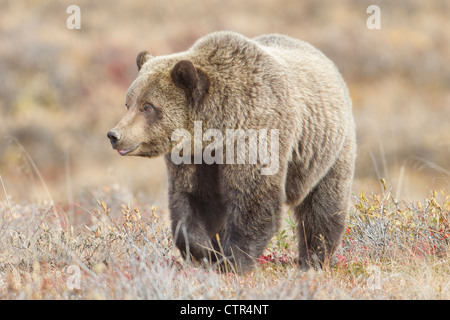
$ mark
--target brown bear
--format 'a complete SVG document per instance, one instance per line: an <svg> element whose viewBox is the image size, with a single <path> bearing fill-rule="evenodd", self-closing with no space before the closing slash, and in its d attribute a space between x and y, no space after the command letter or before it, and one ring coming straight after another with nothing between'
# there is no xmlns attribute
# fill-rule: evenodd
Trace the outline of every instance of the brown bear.
<svg viewBox="0 0 450 320"><path fill-rule="evenodd" d="M186 259L217 264L222 269L243 273L250 270L278 228L283 205L287 205L296 213L299 244L299 263L301 268L320 267L331 262L345 226L356 155L356 142L351 100L345 82L334 64L312 45L284 35L265 35L250 39L234 32L216 32L201 38L187 51L165 56L154 57L143 51L137 56L138 76L129 89L126 98L127 112L118 125L107 134L113 146L120 154L147 157L165 156L168 174L169 204L174 242ZM237 142L244 142L244 148L237 146Z"/></svg>

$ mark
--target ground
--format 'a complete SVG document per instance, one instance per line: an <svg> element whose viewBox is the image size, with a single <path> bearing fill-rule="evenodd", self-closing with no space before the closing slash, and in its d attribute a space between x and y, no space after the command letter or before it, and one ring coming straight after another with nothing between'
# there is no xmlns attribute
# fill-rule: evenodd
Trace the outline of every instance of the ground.
<svg viewBox="0 0 450 320"><path fill-rule="evenodd" d="M78 227L69 222L66 213L68 209L47 203L33 204L1 203L0 210L2 221L0 239L0 299L260 299L450 299L450 224L450 197L444 190L433 192L422 202L399 201L387 190L380 194L365 195L363 191L353 197L353 205L348 214L349 223L342 241L342 248L337 252L338 264L320 271L301 272L296 264L297 248L293 230L295 226L290 214L286 213L283 227L272 240L265 252L258 260L255 270L243 276L198 267L184 261L173 246L168 224L149 203L121 204L111 199L121 197L110 190L105 193L109 200L98 200L96 208L86 208L82 203L75 206L74 211L79 217Z"/></svg>

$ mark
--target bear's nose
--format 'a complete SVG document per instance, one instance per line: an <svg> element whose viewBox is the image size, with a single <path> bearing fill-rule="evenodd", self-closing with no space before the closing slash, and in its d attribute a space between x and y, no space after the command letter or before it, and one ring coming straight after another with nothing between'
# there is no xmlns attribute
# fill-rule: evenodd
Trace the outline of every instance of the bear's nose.
<svg viewBox="0 0 450 320"><path fill-rule="evenodd" d="M121 136L120 132L117 131L113 129L107 133L107 137L109 138L113 147L114 147L119 140L120 140Z"/></svg>

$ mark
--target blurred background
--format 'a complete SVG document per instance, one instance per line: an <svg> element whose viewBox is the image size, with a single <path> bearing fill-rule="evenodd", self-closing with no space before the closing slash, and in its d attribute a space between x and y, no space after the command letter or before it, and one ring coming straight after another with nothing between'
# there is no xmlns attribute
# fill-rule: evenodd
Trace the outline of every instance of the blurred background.
<svg viewBox="0 0 450 320"><path fill-rule="evenodd" d="M198 38L213 31L230 30L252 37L266 33L282 33L310 42L335 62L346 80L353 100L358 142L358 154L354 192L380 190L379 178L385 178L397 198L411 201L422 199L433 189L450 188L450 1L366 1L362 0L326 1L271 0L259 1L226 0L218 1L157 0L119 1L0 1L0 142L0 173L4 186L0 190L0 201L5 201L5 191L15 202L33 202L54 198L64 210L100 200L114 198L125 203L136 201L166 208L166 172L162 159L120 157L111 147L105 135L119 120L125 112L125 93L137 74L135 59L140 51L147 50L154 55L162 55L188 49ZM377 4L381 10L381 30L367 29L367 6ZM65 26L70 14L65 11L73 3L81 8L81 29L70 30Z"/></svg>

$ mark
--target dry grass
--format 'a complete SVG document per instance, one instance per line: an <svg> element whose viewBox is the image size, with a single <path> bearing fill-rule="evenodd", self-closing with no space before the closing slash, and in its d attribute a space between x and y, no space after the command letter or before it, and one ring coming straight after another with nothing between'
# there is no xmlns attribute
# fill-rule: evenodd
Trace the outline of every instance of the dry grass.
<svg viewBox="0 0 450 320"><path fill-rule="evenodd" d="M434 193L422 203L400 203L388 192L367 197L363 193L355 199L355 206L349 213L349 222L338 257L337 265L318 271L301 272L295 263L297 247L291 232L292 222L287 215L286 226L273 239L264 256L260 257L255 270L248 275L220 274L212 269L199 268L182 260L173 246L167 222L158 215L158 210L144 203L140 205L114 205L117 209L112 209L103 201L98 201L96 208L81 208L84 222L75 227L62 209L48 204L34 204L0 203L2 221L0 237L0 299L450 299L449 237L450 197L443 190L441 194Z"/></svg>

